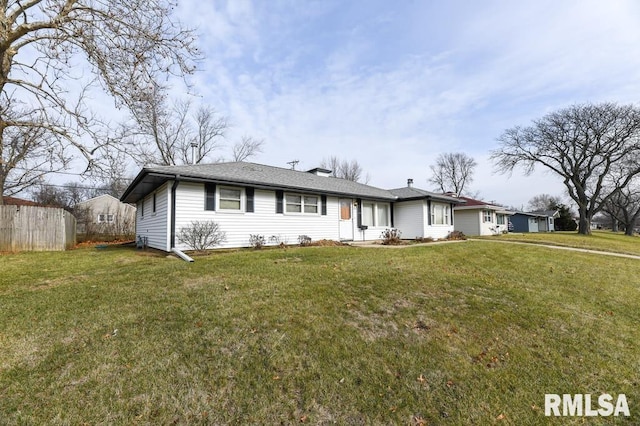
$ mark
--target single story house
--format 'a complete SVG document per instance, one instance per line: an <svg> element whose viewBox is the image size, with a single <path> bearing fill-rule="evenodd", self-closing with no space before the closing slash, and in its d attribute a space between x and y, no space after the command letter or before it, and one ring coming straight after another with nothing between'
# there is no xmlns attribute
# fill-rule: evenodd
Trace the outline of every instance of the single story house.
<svg viewBox="0 0 640 426"><path fill-rule="evenodd" d="M460 196L458 198L466 202L465 203L454 207L455 230L460 231L469 236L475 236L494 235L509 232L509 219L513 212L507 210L502 206L496 204L474 199L468 197Z"/></svg>
<svg viewBox="0 0 640 426"><path fill-rule="evenodd" d="M78 233L121 235L135 235L136 209L132 204L123 203L118 199L108 194L104 194L78 203L74 208L74 212L78 222Z"/></svg>
<svg viewBox="0 0 640 426"><path fill-rule="evenodd" d="M190 227L193 221L215 221L226 235L226 240L220 247L249 247L251 235L263 235L268 242L291 244L297 243L300 236L307 236L314 240L326 239L348 241L378 240L385 229L395 228L401 231L404 238L429 237L437 239L446 237L454 228L453 207L464 202L460 199L414 188L410 179L407 187L389 190L330 176L331 170L317 168L305 172L246 162L225 163L167 166L143 168L121 197L121 202L137 204L136 221L136 235L145 239L149 247L167 251L191 249L178 238L181 229Z"/></svg>
<svg viewBox="0 0 640 426"><path fill-rule="evenodd" d="M559 216L559 211L550 211L519 212L515 212L511 219L513 226L513 232L545 232L554 231L554 219Z"/></svg>

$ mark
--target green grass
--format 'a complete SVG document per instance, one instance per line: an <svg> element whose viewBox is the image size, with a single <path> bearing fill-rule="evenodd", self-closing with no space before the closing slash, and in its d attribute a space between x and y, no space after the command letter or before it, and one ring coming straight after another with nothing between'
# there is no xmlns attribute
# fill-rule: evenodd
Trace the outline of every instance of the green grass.
<svg viewBox="0 0 640 426"><path fill-rule="evenodd" d="M590 419L590 424L609 424L613 421L639 423L640 261L578 253L553 251L542 247L472 242L391 250L344 247L322 247L216 253L189 263L124 248L84 249L62 253L28 253L0 256L0 424L292 424L296 423L379 424L531 424L582 424L583 418L549 419L543 413L545 393L627 394L632 418Z"/></svg>
<svg viewBox="0 0 640 426"><path fill-rule="evenodd" d="M493 240L515 241L542 244L546 244L578 248L613 252L636 255L640 255L640 237L637 235L631 236L627 236L622 233L616 233L608 231L593 231L591 235L581 235L574 232L554 232L532 233L512 233L495 236L477 238Z"/></svg>

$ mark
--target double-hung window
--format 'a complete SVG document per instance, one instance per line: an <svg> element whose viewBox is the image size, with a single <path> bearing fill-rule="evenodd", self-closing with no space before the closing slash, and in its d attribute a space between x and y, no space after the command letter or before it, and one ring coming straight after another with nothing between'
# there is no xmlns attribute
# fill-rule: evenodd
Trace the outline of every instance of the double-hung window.
<svg viewBox="0 0 640 426"><path fill-rule="evenodd" d="M241 211L242 201L242 190L237 188L232 188L220 187L219 192L219 210L237 211Z"/></svg>
<svg viewBox="0 0 640 426"><path fill-rule="evenodd" d="M504 225L505 223L505 215L503 214L497 214L496 219L498 225Z"/></svg>
<svg viewBox="0 0 640 426"><path fill-rule="evenodd" d="M318 212L318 197L316 196L304 196L303 198L304 210L305 213L317 214Z"/></svg>
<svg viewBox="0 0 640 426"><path fill-rule="evenodd" d="M300 195L286 194L286 213L302 213L302 196Z"/></svg>
<svg viewBox="0 0 640 426"><path fill-rule="evenodd" d="M320 210L320 197L316 196L295 194L285 194L285 209L286 213L311 214L318 214Z"/></svg>
<svg viewBox="0 0 640 426"><path fill-rule="evenodd" d="M483 213L483 222L492 222L493 220L492 210L484 210Z"/></svg>

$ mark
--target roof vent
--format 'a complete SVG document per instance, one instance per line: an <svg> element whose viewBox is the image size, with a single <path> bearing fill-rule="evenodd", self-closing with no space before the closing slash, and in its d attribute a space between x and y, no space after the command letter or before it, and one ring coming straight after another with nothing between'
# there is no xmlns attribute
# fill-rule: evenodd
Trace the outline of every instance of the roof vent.
<svg viewBox="0 0 640 426"><path fill-rule="evenodd" d="M457 199L458 195L456 192L448 191L450 192L446 192L445 195L452 197L456 197Z"/></svg>
<svg viewBox="0 0 640 426"><path fill-rule="evenodd" d="M408 178L410 179L407 179L407 186L410 188L414 187L413 186L413 182L414 182L412 178Z"/></svg>

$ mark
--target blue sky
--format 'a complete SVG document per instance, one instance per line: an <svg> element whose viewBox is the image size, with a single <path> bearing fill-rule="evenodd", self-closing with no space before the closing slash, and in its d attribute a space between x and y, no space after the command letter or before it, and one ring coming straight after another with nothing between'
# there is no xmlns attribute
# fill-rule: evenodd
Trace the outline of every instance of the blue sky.
<svg viewBox="0 0 640 426"><path fill-rule="evenodd" d="M404 186L407 178L413 178L417 186L431 190L429 166L439 153L463 151L479 162L473 187L485 199L520 207L538 193L564 194L560 180L541 171L530 177L494 175L488 156L502 130L517 125L524 125L546 113L573 103L608 101L624 103L637 102L640 84L640 1L418 1L340 0L310 1L190 0L181 2L177 14L186 25L197 28L205 58L193 80L192 92L232 120L231 142L246 134L265 141L265 151L252 161L286 167L286 162L299 159L298 169L310 169L330 155L357 160L370 175L372 185L388 188Z"/></svg>

